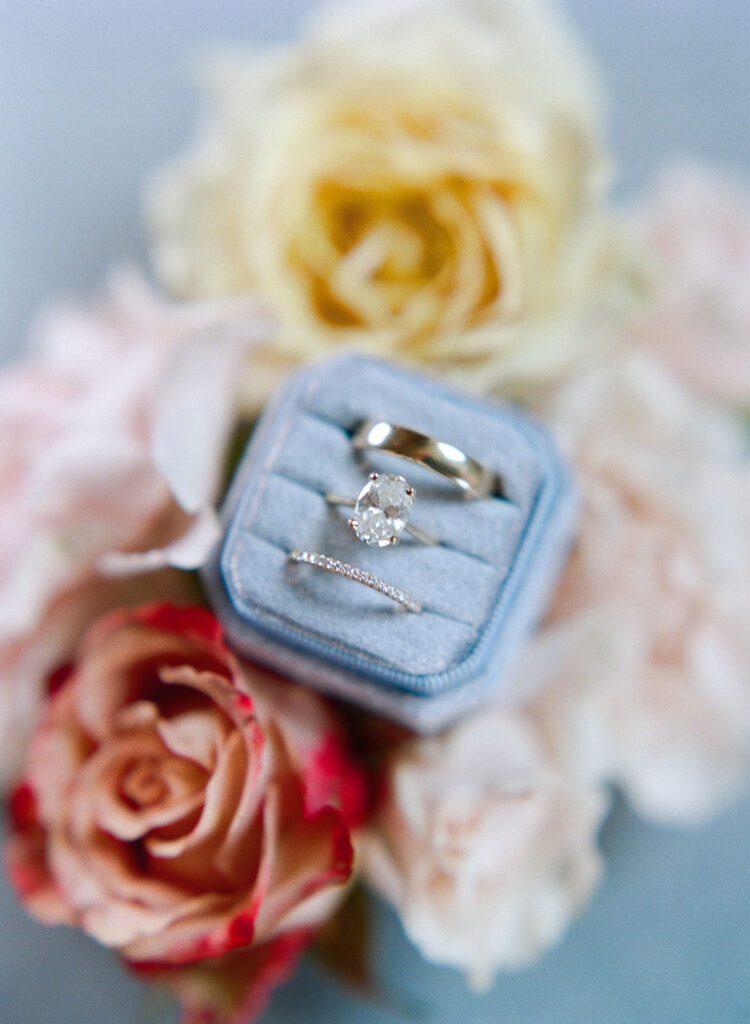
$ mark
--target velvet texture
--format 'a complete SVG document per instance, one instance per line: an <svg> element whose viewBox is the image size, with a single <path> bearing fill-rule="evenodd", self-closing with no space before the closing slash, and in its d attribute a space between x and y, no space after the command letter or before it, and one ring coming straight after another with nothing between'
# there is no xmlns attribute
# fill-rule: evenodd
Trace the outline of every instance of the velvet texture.
<svg viewBox="0 0 750 1024"><path fill-rule="evenodd" d="M570 479L546 433L511 406L482 404L391 365L355 356L344 356L295 375L263 416L241 464L225 508L226 535L205 579L232 643L242 651L308 683L390 715L421 731L438 728L488 695L507 689L512 654L543 609L566 552L576 506ZM467 501L452 483L414 464L379 453L355 453L351 443L352 428L363 418L385 419L450 442L497 471L504 483L504 496ZM441 538L438 547L424 546L405 534L399 546L379 550L360 543L346 524L347 510L327 504L327 491L356 496L372 469L400 472L417 488L412 520ZM411 614L363 586L307 566L289 565L286 554L293 548L321 552L365 568L413 594L424 605L421 614Z"/></svg>

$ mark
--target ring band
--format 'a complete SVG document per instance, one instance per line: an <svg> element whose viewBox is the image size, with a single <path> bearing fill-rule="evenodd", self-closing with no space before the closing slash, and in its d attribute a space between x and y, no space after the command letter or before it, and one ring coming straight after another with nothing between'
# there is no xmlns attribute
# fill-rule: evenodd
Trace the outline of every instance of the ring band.
<svg viewBox="0 0 750 1024"><path fill-rule="evenodd" d="M410 518L411 510L416 494L415 490L404 477L393 474L381 474L374 471L355 499L330 492L325 495L328 504L355 508L354 515L348 519L348 524L360 541L371 546L384 547L398 544L403 531L408 532L418 541L427 545L434 546L440 543L438 538L412 523Z"/></svg>
<svg viewBox="0 0 750 1024"><path fill-rule="evenodd" d="M355 427L352 437L352 444L357 451L376 450L412 461L428 468L451 481L470 499L496 495L502 497L504 493L501 480L497 473L487 468L455 446L408 428L380 420L364 420Z"/></svg>
<svg viewBox="0 0 750 1024"><path fill-rule="evenodd" d="M343 577L362 584L382 594L410 612L417 613L422 612L422 606L416 599L401 589L358 567L323 554L307 551L291 550L288 555L288 561L297 564L306 564Z"/></svg>

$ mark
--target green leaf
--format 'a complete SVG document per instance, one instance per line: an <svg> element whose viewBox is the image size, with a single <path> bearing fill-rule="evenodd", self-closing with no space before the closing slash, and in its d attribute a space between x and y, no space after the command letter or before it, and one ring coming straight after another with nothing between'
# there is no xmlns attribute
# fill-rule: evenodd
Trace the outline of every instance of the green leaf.
<svg viewBox="0 0 750 1024"><path fill-rule="evenodd" d="M356 885L338 912L319 933L311 949L316 958L339 979L359 993L373 995L375 986L370 970L371 937L369 902L366 892L361 885Z"/></svg>

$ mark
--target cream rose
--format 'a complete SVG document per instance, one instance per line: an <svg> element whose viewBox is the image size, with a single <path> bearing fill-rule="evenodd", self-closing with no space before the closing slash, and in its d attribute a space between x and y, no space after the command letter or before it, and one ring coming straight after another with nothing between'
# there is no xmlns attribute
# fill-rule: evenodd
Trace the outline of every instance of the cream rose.
<svg viewBox="0 0 750 1024"><path fill-rule="evenodd" d="M536 672L540 681L557 681L581 718L588 719L592 756L609 778L622 787L638 811L659 821L695 822L719 811L746 784L750 767L750 468L746 431L741 419L697 397L648 355L630 352L601 366L594 366L557 395L549 416L575 468L583 494L583 516L578 541L546 630L536 642Z"/></svg>
<svg viewBox="0 0 750 1024"><path fill-rule="evenodd" d="M181 296L216 296L257 290L281 321L273 354L286 364L348 345L431 366L482 390L517 387L557 373L583 345L586 334L574 326L592 301L603 245L600 204L605 177L598 123L598 87L578 42L547 5L531 0L413 0L407 3L336 6L302 41L265 58L229 58L216 62L209 122L191 151L156 177L148 199L159 275Z"/></svg>
<svg viewBox="0 0 750 1024"><path fill-rule="evenodd" d="M372 885L396 906L409 937L429 960L462 968L473 988L487 988L497 970L524 966L560 937L576 910L587 900L600 875L600 859L594 840L607 803L603 792L580 776L560 739L536 725L533 715L495 708L466 720L439 737L408 742L398 749L387 770L387 790L383 805L363 849L363 868Z"/></svg>

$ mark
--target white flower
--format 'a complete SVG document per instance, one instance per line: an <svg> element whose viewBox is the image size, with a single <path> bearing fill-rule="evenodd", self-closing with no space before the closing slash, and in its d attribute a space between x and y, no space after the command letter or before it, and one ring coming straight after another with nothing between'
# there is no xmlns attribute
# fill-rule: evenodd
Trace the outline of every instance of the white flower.
<svg viewBox="0 0 750 1024"><path fill-rule="evenodd" d="M596 724L588 729L602 772L621 786L640 813L662 821L699 821L721 809L747 781L750 757L750 471L745 431L741 419L700 399L649 356L635 352L591 369L558 394L548 413L581 483L584 509L577 545L545 632L536 643L536 675L554 682L578 692L581 713Z"/></svg>
<svg viewBox="0 0 750 1024"><path fill-rule="evenodd" d="M636 327L636 339L665 358L680 375L712 397L749 408L750 404L750 196L744 183L709 169L690 165L676 165L663 169L650 193L640 201L631 222L636 235L656 263L651 302Z"/></svg>
<svg viewBox="0 0 750 1024"><path fill-rule="evenodd" d="M215 64L209 121L191 151L155 179L149 198L157 270L179 294L216 296L256 290L279 318L281 325L269 358L287 364L348 345L433 366L480 390L522 387L556 375L587 343L579 322L592 306L608 243L600 207L606 171L599 135L598 85L580 45L552 8L538 0L413 0L403 3L337 5L301 42L262 57L226 57Z"/></svg>
<svg viewBox="0 0 750 1024"><path fill-rule="evenodd" d="M473 988L487 988L497 970L523 967L559 938L578 909L585 903L599 878L601 865L594 839L606 805L602 792L582 779L556 742L528 714L494 708L466 720L439 737L412 741L402 746L388 768L386 800L362 851L365 876L397 908L409 937L429 960L462 968Z"/></svg>

